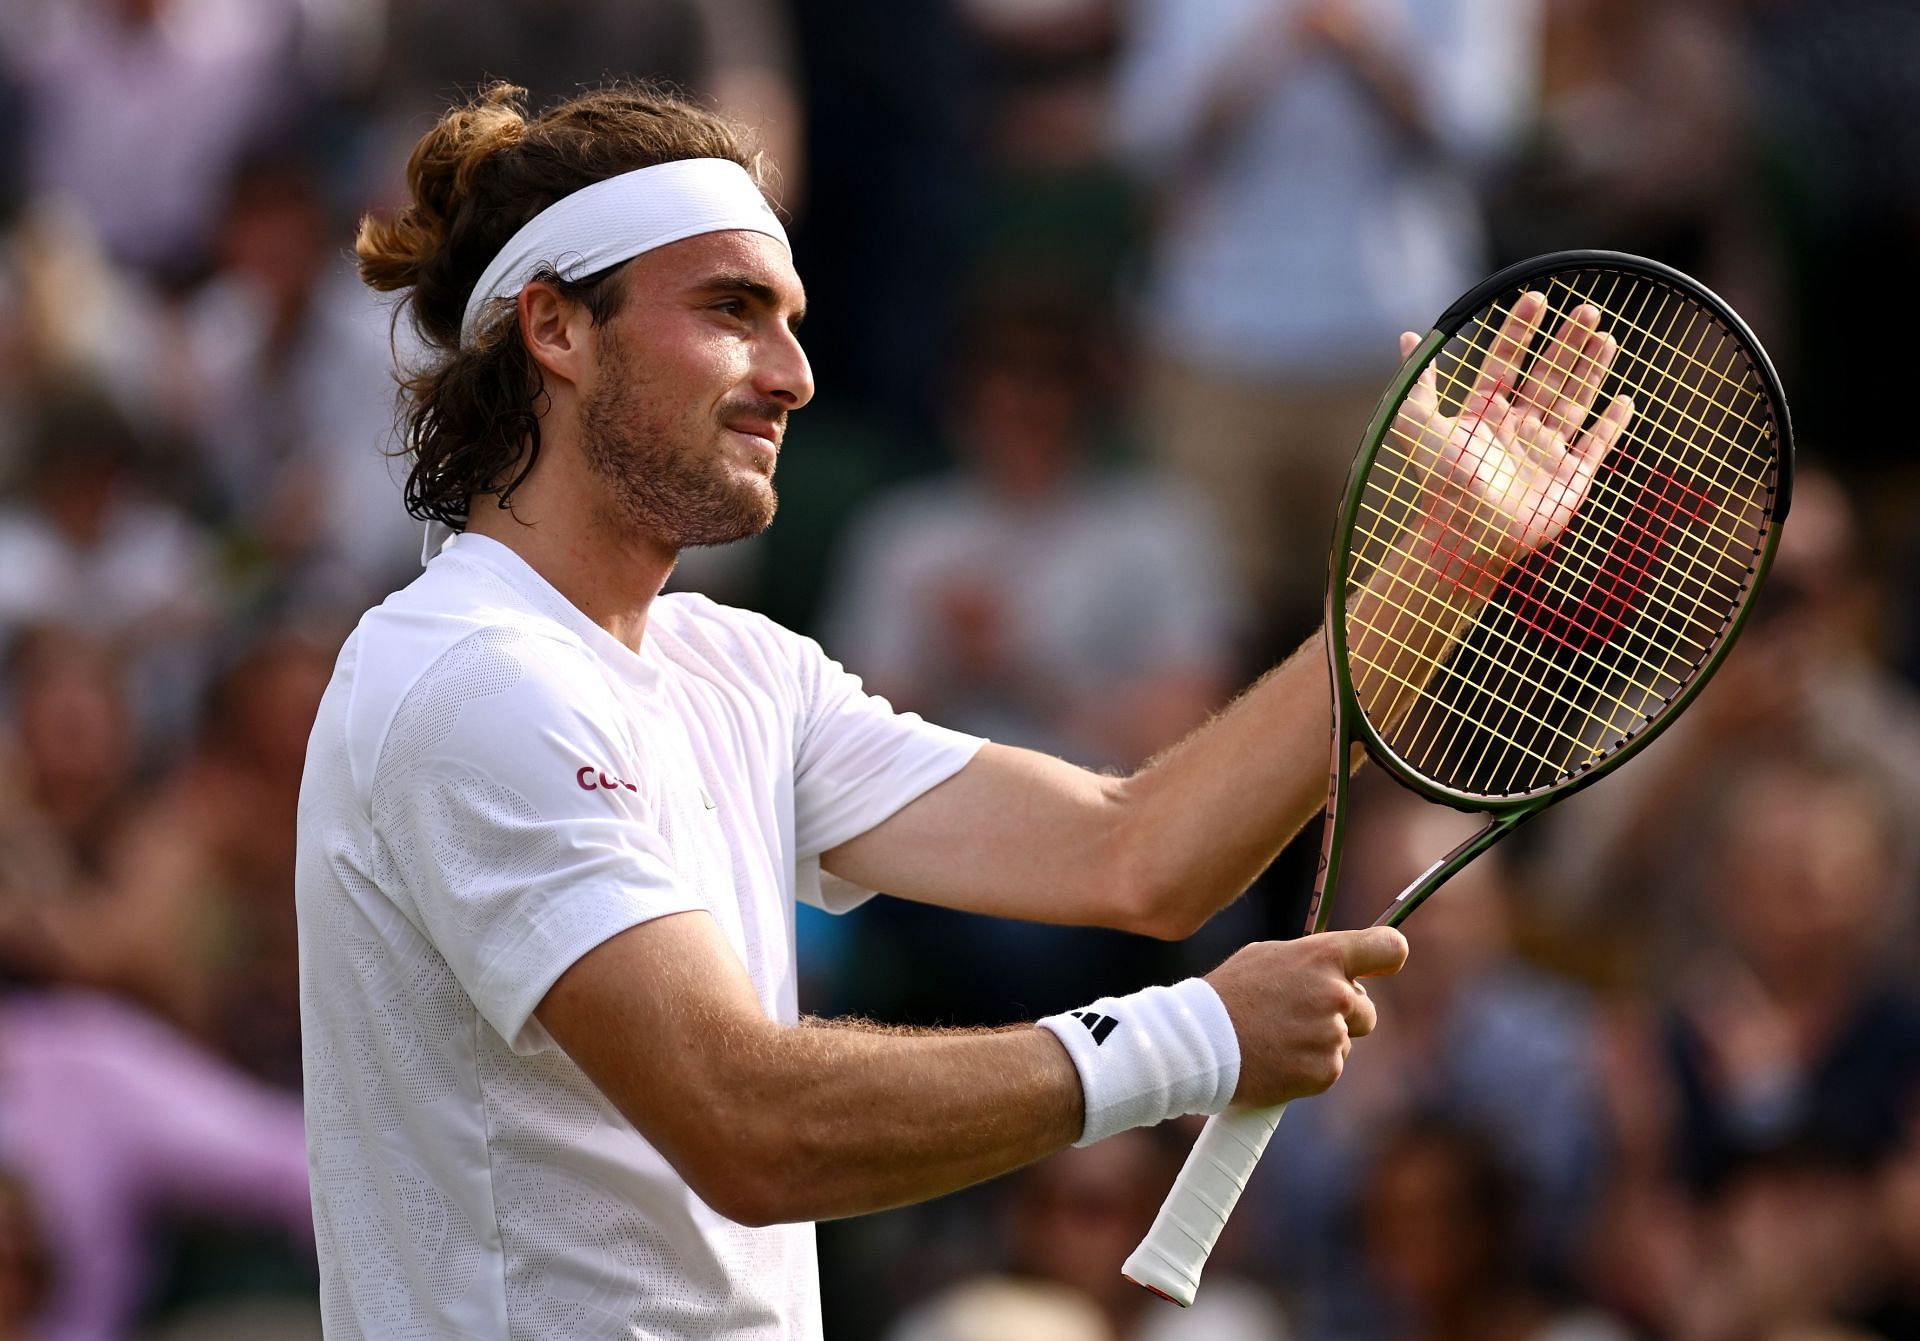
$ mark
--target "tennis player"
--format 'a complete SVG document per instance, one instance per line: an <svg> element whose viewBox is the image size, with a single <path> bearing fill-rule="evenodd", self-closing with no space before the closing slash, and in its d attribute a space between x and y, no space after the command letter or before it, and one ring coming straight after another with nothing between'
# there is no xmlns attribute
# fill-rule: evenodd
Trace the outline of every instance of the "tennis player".
<svg viewBox="0 0 1920 1341"><path fill-rule="evenodd" d="M307 1119L327 1337L818 1339L821 1333L812 1223L928 1198L1133 1126L1324 1090L1376 1013L1359 980L1400 967L1406 944L1385 928L1247 947L1211 974L1000 1032L907 1032L797 1018L794 900L844 910L873 890L981 913L1184 937L1247 886L1320 803L1329 726L1325 659L1313 648L1282 666L1191 739L1131 777L1113 778L938 728L870 696L815 644L756 615L661 590L681 549L750 536L771 522L782 433L815 389L797 334L806 297L747 140L712 114L638 88L591 91L528 120L508 86L445 116L412 153L407 204L362 226L357 249L367 283L406 295L433 362L408 376L409 507L441 528L422 576L365 617L342 651L312 735L300 807L299 910Z"/></svg>

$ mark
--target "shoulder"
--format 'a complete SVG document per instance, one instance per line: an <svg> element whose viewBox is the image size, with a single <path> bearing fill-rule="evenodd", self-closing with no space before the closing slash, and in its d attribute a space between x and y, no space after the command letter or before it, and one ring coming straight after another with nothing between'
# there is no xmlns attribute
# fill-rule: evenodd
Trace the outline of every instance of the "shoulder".
<svg viewBox="0 0 1920 1341"><path fill-rule="evenodd" d="M555 719L611 711L610 692L589 650L574 633L552 619L494 593L440 580L434 570L366 614L342 651L321 717L337 713L357 778L369 781L397 735L414 751L484 717L494 733L516 735L539 730Z"/></svg>
<svg viewBox="0 0 1920 1341"><path fill-rule="evenodd" d="M721 604L699 593L679 592L659 596L649 617L648 636L656 638L662 655L684 668L721 678L766 684L791 681L797 662L811 641L757 612Z"/></svg>
<svg viewBox="0 0 1920 1341"><path fill-rule="evenodd" d="M849 678L812 637L792 631L760 613L722 605L698 594L678 593L658 599L647 636L658 639L657 652L685 678L702 683L759 722L763 729L782 734L807 718Z"/></svg>

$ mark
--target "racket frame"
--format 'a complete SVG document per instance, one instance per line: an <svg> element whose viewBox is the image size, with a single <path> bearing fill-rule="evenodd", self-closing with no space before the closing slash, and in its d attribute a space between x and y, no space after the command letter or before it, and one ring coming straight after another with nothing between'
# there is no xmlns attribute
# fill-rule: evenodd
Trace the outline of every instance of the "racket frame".
<svg viewBox="0 0 1920 1341"><path fill-rule="evenodd" d="M1771 565L1792 495L1793 442L1787 402L1772 362L1752 330L1717 294L1677 270L1647 259L1608 250L1562 251L1516 263L1490 276L1450 306L1409 356L1379 402L1336 514L1330 552L1324 639L1329 667L1332 719L1329 792L1313 896L1303 932L1325 931L1333 908L1326 892L1337 888L1355 741L1398 783L1426 799L1487 817L1487 823L1424 871L1388 907L1375 924L1398 926L1431 894L1494 843L1551 804L1590 784L1642 750L1667 727L1717 671L1741 632ZM1427 364L1485 305L1541 276L1585 269L1614 270L1662 281L1707 307L1742 340L1768 393L1777 441L1772 508L1750 583L1695 672L1640 731L1602 759L1542 788L1510 797L1489 797L1449 787L1421 774L1389 748L1361 709L1347 669L1346 590L1351 571L1349 544L1372 465L1407 394ZM1148 1234L1122 1268L1126 1278L1177 1305L1191 1305L1206 1261L1286 1105L1263 1109L1235 1107L1209 1120Z"/></svg>
<svg viewBox="0 0 1920 1341"><path fill-rule="evenodd" d="M1488 817L1489 823L1432 865L1391 903L1377 924L1397 926L1432 893L1487 848L1546 807L1596 781L1639 752L1664 731L1713 676L1738 638L1772 562L1792 496L1792 432L1784 395L1772 362L1751 329L1718 295L1672 267L1619 252L1586 250L1555 253L1516 263L1487 278L1450 306L1407 359L1380 401L1352 467L1336 517L1330 550L1324 634L1333 696L1333 764L1316 885L1307 923L1309 931L1325 931L1332 912L1326 891L1337 887L1349 769L1341 767L1355 739L1393 779L1427 800ZM1777 438L1775 487L1769 521L1746 593L1715 635L1715 643L1685 683L1635 735L1600 760L1544 787L1510 797L1490 797L1453 788L1427 777L1392 751L1360 707L1347 666L1348 646L1345 595L1351 573L1351 538L1358 521L1370 470L1409 391L1431 359L1485 306L1536 278L1585 269L1615 270L1664 282L1707 307L1742 340L1768 392Z"/></svg>

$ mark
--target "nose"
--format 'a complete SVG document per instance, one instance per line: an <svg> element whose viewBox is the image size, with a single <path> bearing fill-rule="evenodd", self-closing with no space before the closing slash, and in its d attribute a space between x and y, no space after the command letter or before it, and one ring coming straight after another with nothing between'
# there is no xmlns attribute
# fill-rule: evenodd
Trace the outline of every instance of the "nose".
<svg viewBox="0 0 1920 1341"><path fill-rule="evenodd" d="M754 380L755 390L790 410L799 409L808 403L814 395L815 385L809 361L795 333L783 325L778 325L769 339L768 345L759 361Z"/></svg>

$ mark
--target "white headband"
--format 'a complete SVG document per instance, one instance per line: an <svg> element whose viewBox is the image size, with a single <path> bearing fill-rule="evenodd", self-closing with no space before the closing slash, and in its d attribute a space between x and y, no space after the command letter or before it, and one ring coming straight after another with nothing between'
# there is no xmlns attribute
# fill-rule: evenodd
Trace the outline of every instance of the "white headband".
<svg viewBox="0 0 1920 1341"><path fill-rule="evenodd" d="M744 230L768 234L788 246L785 230L751 176L737 163L724 159L705 158L673 161L607 178L564 197L536 215L512 236L483 272L465 305L461 343L471 342L481 312L492 299L516 297L528 282L549 266L564 281L582 278L669 243L715 231Z"/></svg>

